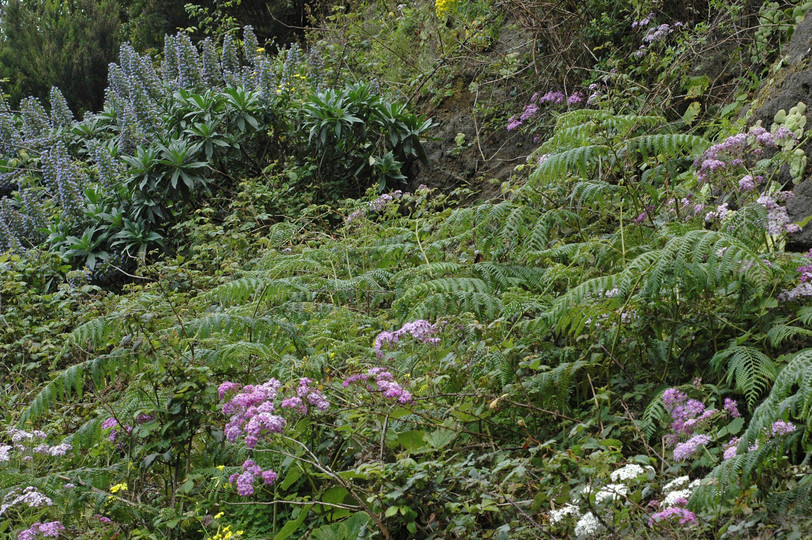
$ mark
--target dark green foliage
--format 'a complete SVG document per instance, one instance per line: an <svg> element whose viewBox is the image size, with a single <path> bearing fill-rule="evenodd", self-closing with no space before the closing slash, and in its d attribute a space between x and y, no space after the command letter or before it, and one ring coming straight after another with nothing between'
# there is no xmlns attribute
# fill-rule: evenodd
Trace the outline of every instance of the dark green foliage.
<svg viewBox="0 0 812 540"><path fill-rule="evenodd" d="M48 0L11 0L4 3L0 12L0 26L2 33L0 44L0 77L8 78L10 82L6 89L11 93L11 101L15 103L32 94L44 100L52 86L59 87L65 95L69 105L80 112L97 110L102 103L108 63L115 58L121 40L121 24L118 1L71 0L67 2Z"/></svg>

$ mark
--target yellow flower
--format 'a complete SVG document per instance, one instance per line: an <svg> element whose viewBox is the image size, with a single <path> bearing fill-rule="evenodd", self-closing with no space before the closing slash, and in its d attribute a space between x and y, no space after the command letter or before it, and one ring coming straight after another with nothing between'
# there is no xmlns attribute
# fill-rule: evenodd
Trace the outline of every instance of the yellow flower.
<svg viewBox="0 0 812 540"><path fill-rule="evenodd" d="M222 472L224 469L224 465L220 465L216 467L218 470Z"/></svg>
<svg viewBox="0 0 812 540"><path fill-rule="evenodd" d="M435 0L435 7L437 16L440 17L443 15L448 14L452 12L456 6L456 0Z"/></svg>
<svg viewBox="0 0 812 540"><path fill-rule="evenodd" d="M262 47L258 47L260 48L257 48L256 52L260 53L264 53L265 51L266 50Z"/></svg>
<svg viewBox="0 0 812 540"><path fill-rule="evenodd" d="M219 519L224 516L224 512L220 512L214 516L214 519Z"/></svg>
<svg viewBox="0 0 812 540"><path fill-rule="evenodd" d="M115 485L110 488L110 492L112 493L116 493L120 491L127 491L128 487L126 482L122 483L120 483Z"/></svg>

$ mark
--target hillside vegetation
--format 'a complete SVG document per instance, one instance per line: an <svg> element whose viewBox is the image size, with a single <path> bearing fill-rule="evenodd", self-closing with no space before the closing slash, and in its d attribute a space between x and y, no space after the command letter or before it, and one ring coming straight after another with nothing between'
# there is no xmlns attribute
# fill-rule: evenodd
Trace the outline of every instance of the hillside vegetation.
<svg viewBox="0 0 812 540"><path fill-rule="evenodd" d="M441 1L301 4L306 28L279 20L291 42L260 41L252 25L239 28L239 0L186 8L198 25L164 37L162 51L126 42L109 68L103 107L79 119L62 93L0 101L0 420L0 535L10 538L255 539L460 538L805 538L812 525L812 254L794 240L806 223L791 220L785 204L807 176L805 102L778 112L769 125L752 122L749 111L759 86L781 69L781 51L812 2L498 1Z"/></svg>

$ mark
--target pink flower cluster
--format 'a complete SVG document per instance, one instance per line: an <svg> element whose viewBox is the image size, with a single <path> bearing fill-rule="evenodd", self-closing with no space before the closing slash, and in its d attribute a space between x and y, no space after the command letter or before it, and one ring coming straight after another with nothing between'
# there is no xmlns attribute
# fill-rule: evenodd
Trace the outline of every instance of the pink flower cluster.
<svg viewBox="0 0 812 540"><path fill-rule="evenodd" d="M370 391L377 391L381 392L383 396L389 399L395 399L400 403L405 404L411 402L413 398L411 394L397 383L391 373L380 367L375 367L370 369L365 373L352 375L343 381L343 387L347 387L354 382L374 380L376 387L369 385Z"/></svg>
<svg viewBox="0 0 812 540"><path fill-rule="evenodd" d="M438 330L437 325L424 320L420 319L405 324L399 329L391 332L387 331L379 333L374 342L373 346L377 356L380 358L384 357L383 349L384 345L391 346L398 343L403 336L410 335L417 341L430 344L438 344L441 340L436 337L432 337Z"/></svg>
<svg viewBox="0 0 812 540"><path fill-rule="evenodd" d="M18 534L17 540L33 540L38 536L57 538L59 535L60 531L65 530L65 528L60 521L51 521L42 523L38 522L33 524L30 528L20 531Z"/></svg>
<svg viewBox="0 0 812 540"><path fill-rule="evenodd" d="M297 395L284 399L281 403L281 408L290 408L297 411L302 414L307 414L308 410L305 402L315 407L321 411L326 411L329 407L329 403L323 394L317 389L313 389L309 386L313 381L308 378L301 378L297 390Z"/></svg>
<svg viewBox="0 0 812 540"><path fill-rule="evenodd" d="M243 386L234 382L226 381L219 386L218 393L221 399L234 394L223 406L223 413L230 417L224 431L227 440L234 443L243 436L245 445L249 448L255 448L260 440L283 431L286 425L286 419L276 414L275 402L279 396L279 391L282 385L277 379L272 378L264 384ZM310 387L313 381L307 378L301 378L296 391L296 395L282 400L279 408L293 410L302 414L307 414L309 404L322 412L331 406L319 389Z"/></svg>
<svg viewBox="0 0 812 540"><path fill-rule="evenodd" d="M651 528L660 521L670 521L674 518L678 516L680 525L697 524L697 516L692 512L684 508L678 507L671 507L653 514L648 523Z"/></svg>
<svg viewBox="0 0 812 540"><path fill-rule="evenodd" d="M243 473L233 473L229 478L229 483L236 485L239 496L249 497L255 493L254 484L256 479L261 478L265 485L271 486L277 480L278 476L276 472L271 469L263 470L253 459L248 459L242 464Z"/></svg>
<svg viewBox="0 0 812 540"><path fill-rule="evenodd" d="M273 378L263 384L242 386L229 381L222 383L218 389L218 395L225 396L234 391L238 392L223 407L223 413L230 417L224 431L226 438L231 442L236 442L239 438L244 436L244 442L248 448L255 448L260 439L275 433L281 433L286 425L286 421L283 417L272 414L275 410L274 401L277 397L281 382Z"/></svg>

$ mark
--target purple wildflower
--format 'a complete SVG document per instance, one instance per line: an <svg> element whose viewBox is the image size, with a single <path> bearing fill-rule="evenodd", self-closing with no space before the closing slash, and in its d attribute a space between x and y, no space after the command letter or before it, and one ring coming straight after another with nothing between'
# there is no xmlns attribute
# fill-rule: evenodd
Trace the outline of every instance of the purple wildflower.
<svg viewBox="0 0 812 540"><path fill-rule="evenodd" d="M778 420L772 424L771 429L771 433L773 437L777 436L784 435L794 432L796 430L796 426L790 422L786 422L782 420Z"/></svg>
<svg viewBox="0 0 812 540"><path fill-rule="evenodd" d="M698 451L700 447L707 445L710 441L710 437L703 434L692 436L688 441L682 443L678 443L675 447L673 456L676 461L683 461L691 457Z"/></svg>
<svg viewBox="0 0 812 540"><path fill-rule="evenodd" d="M578 104L583 102L585 98L583 93L576 91L567 98L567 104L569 105L573 105Z"/></svg>
<svg viewBox="0 0 812 540"><path fill-rule="evenodd" d="M229 381L226 381L219 386L218 391L218 396L221 400L230 392L234 390L238 390L242 387L240 384Z"/></svg>
<svg viewBox="0 0 812 540"><path fill-rule="evenodd" d="M236 482L237 491L239 495L245 497L251 497L254 493L254 489L253 484L254 480L254 476L250 471L245 471L237 477Z"/></svg>
<svg viewBox="0 0 812 540"><path fill-rule="evenodd" d="M262 472L261 476L263 480L266 485L271 486L276 481L278 476L276 472L269 469Z"/></svg>
<svg viewBox="0 0 812 540"><path fill-rule="evenodd" d="M520 121L522 122L526 121L532 117L537 113L539 109L536 104L531 103L526 105L520 117Z"/></svg>
<svg viewBox="0 0 812 540"><path fill-rule="evenodd" d="M669 521L675 517L679 517L679 525L697 524L697 516L692 512L684 508L678 507L671 507L659 512L653 514L648 523L651 528L657 523L663 521Z"/></svg>
<svg viewBox="0 0 812 540"><path fill-rule="evenodd" d="M741 416L737 408L737 401L730 398L725 398L724 403L724 408L732 418L737 418Z"/></svg>
<svg viewBox="0 0 812 540"><path fill-rule="evenodd" d="M737 455L737 447L741 439L737 437L734 437L724 445L723 450L723 460L727 460L731 459Z"/></svg>
<svg viewBox="0 0 812 540"><path fill-rule="evenodd" d="M678 389L676 388L670 388L665 390L662 398L666 408L669 412L673 410L676 406L682 403L687 399L687 395Z"/></svg>
<svg viewBox="0 0 812 540"><path fill-rule="evenodd" d="M748 174L740 179L738 185L740 191L744 192L751 191L755 188L755 184L754 180L752 176Z"/></svg>
<svg viewBox="0 0 812 540"><path fill-rule="evenodd" d="M778 142L783 142L790 139L793 140L797 140L795 133L787 127L781 126L776 131L774 135L774 139Z"/></svg>

